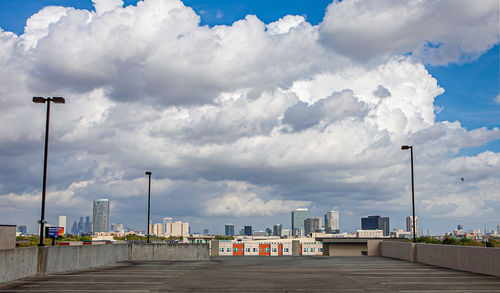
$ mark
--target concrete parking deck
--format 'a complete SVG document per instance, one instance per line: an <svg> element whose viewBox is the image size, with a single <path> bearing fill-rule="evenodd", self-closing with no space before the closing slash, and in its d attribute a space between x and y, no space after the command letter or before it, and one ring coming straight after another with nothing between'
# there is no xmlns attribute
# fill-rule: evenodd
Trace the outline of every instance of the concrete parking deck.
<svg viewBox="0 0 500 293"><path fill-rule="evenodd" d="M208 262L126 262L119 265L88 270L28 278L0 285L0 292L187 292L500 292L500 278L492 276L463 272L403 261L379 257L252 257L217 257Z"/></svg>

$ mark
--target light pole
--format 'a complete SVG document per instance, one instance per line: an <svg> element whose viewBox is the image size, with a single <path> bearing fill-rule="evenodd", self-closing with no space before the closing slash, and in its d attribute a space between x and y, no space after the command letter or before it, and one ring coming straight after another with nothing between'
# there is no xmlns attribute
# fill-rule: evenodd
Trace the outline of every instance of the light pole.
<svg viewBox="0 0 500 293"><path fill-rule="evenodd" d="M150 200L151 182L151 178L152 172L148 171L144 173L147 175L148 175L149 179L148 192L148 212L147 229L147 243L150 243Z"/></svg>
<svg viewBox="0 0 500 293"><path fill-rule="evenodd" d="M46 190L47 168L48 147L49 131L50 107L50 102L53 102L57 104L64 104L66 100L62 97L45 98L41 97L33 97L33 103L47 103L46 122L45 142L44 157L43 184L42 191L41 219L38 223L40 223L40 241L39 246L44 246L43 240L44 226L46 222L45 217L45 206Z"/></svg>
<svg viewBox="0 0 500 293"><path fill-rule="evenodd" d="M410 149L411 159L411 177L412 197L412 214L413 212L412 222L413 242L416 243L416 231L415 221L416 223L415 214L414 194L414 181L413 162L413 146L403 145L401 148L401 150L406 150Z"/></svg>

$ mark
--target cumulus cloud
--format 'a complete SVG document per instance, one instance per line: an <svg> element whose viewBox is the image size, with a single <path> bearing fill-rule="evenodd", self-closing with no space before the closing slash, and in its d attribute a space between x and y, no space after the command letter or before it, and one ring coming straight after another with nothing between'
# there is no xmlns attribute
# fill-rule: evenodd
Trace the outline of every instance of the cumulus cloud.
<svg viewBox="0 0 500 293"><path fill-rule="evenodd" d="M271 216L280 213L287 213L299 207L309 207L311 201L285 200L273 199L266 202L261 199L256 193L252 191L252 187L246 185L239 182L232 182L228 187L233 190L221 197L215 198L207 202L205 213L209 215L241 217L256 216Z"/></svg>
<svg viewBox="0 0 500 293"><path fill-rule="evenodd" d="M353 1L335 1L329 5L324 20L320 26L321 38L325 44L340 53L362 60L391 53L400 54L410 53L420 58L426 63L440 65L452 62L461 62L476 58L498 42L499 3L495 0L484 0L471 2L466 0L447 0L429 1L409 0L403 1L395 0L371 1L351 0Z"/></svg>
<svg viewBox="0 0 500 293"><path fill-rule="evenodd" d="M168 215L202 224L222 225L220 221L254 216L264 226L266 217L287 225L291 209L308 206L317 216L334 206L358 222L359 217L381 210L402 217L406 215L409 169L408 154L399 150L402 144L414 144L418 201L424 219L444 215L456 217L471 215L465 205L491 219L500 208L496 192L500 187L498 153L486 152L470 157L460 156L462 150L500 139L500 129L466 129L457 121L436 121L434 99L445 91L425 68L424 63L443 64L482 52L499 40L491 35L492 1L480 1L473 10L469 3L458 1L451 12L459 21L447 14L434 32L428 29L440 21L432 11L451 2L441 1L396 2L385 0L378 6L360 1L332 2L322 24L314 27L301 16L286 16L268 25L252 15L227 26L201 27L199 16L179 0L146 0L125 8L122 1L95 0L95 12L62 7L47 7L30 18L22 36L0 30L0 123L7 126L0 131L0 200L9 203L0 209L0 221L22 223L26 217L35 223L39 212L36 202L40 191L45 108L30 102L32 96L65 96L68 103L52 107L49 164L49 183L53 203L47 211L50 219L64 212L73 217L91 213L91 200L104 197L111 198L114 220L133 227L144 220L139 210L145 210L146 179L143 171L153 170L154 221ZM442 44L431 58L420 49L429 42ZM459 48L459 56L439 51L448 46ZM478 31L477 36L472 35L465 25ZM21 217L17 209L27 209Z"/></svg>

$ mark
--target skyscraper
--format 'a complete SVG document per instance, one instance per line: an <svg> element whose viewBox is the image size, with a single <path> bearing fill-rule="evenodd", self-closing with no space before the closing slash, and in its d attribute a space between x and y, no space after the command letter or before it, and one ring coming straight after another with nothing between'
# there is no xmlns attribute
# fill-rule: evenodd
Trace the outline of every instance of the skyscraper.
<svg viewBox="0 0 500 293"><path fill-rule="evenodd" d="M64 233L65 235L68 234L68 233L66 225L66 216L59 216L58 221L58 227L63 227L64 229Z"/></svg>
<svg viewBox="0 0 500 293"><path fill-rule="evenodd" d="M361 221L362 230L383 230L384 232L384 236L389 236L390 231L389 221L389 217L371 216L366 217L368 218L362 218Z"/></svg>
<svg viewBox="0 0 500 293"><path fill-rule="evenodd" d="M339 212L337 211L330 211L325 214L325 232L328 233L332 233L336 234L340 233L339 222Z"/></svg>
<svg viewBox="0 0 500 293"><path fill-rule="evenodd" d="M167 224L169 223L173 223L173 219L170 217L165 217L162 219L163 225L163 234L166 234L167 232Z"/></svg>
<svg viewBox="0 0 500 293"><path fill-rule="evenodd" d="M17 231L23 235L27 234L27 229L26 225L20 225L18 226L17 227Z"/></svg>
<svg viewBox="0 0 500 293"><path fill-rule="evenodd" d="M249 236L253 235L252 234L252 226L244 226L244 235Z"/></svg>
<svg viewBox="0 0 500 293"><path fill-rule="evenodd" d="M234 225L232 224L226 224L225 227L225 236L234 236Z"/></svg>
<svg viewBox="0 0 500 293"><path fill-rule="evenodd" d="M90 217L88 216L86 216L86 219L84 227L84 233L87 233L92 232L92 222L90 222Z"/></svg>
<svg viewBox="0 0 500 293"><path fill-rule="evenodd" d="M409 232L413 232L413 216L410 216L406 217L406 231ZM415 220L415 232L418 236L418 218L416 215Z"/></svg>
<svg viewBox="0 0 500 293"><path fill-rule="evenodd" d="M314 218L308 218L304 220L304 227L305 235L310 235L308 234L316 232L320 231L321 226L321 222L320 218L316 217L312 217Z"/></svg>
<svg viewBox="0 0 500 293"><path fill-rule="evenodd" d="M107 199L98 199L93 202L93 233L98 232L109 232L110 225L109 224L110 201Z"/></svg>
<svg viewBox="0 0 500 293"><path fill-rule="evenodd" d="M310 213L307 208L299 208L291 212L291 217L292 235L294 236L299 235L303 235L304 229L304 220L311 217Z"/></svg>
<svg viewBox="0 0 500 293"><path fill-rule="evenodd" d="M273 235L276 236L282 236L282 225L280 224L275 224L273 227Z"/></svg>

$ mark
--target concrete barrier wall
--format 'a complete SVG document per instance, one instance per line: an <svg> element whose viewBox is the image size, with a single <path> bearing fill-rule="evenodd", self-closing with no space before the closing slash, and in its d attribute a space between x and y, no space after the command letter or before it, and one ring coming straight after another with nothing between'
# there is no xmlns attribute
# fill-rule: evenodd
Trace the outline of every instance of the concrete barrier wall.
<svg viewBox="0 0 500 293"><path fill-rule="evenodd" d="M129 261L208 261L210 257L209 244L176 244L155 243L151 244L124 244L65 246L35 247L0 250L0 283L6 282L29 277L39 274L49 274L90 268L115 264L119 262Z"/></svg>
<svg viewBox="0 0 500 293"><path fill-rule="evenodd" d="M413 244L407 241L403 242L399 241L382 241L380 246L381 252L381 256L392 258L400 259L410 261L414 261L414 258L412 258L412 254Z"/></svg>
<svg viewBox="0 0 500 293"><path fill-rule="evenodd" d="M418 243L416 247L416 256L417 262L433 265L460 270L492 275L500 276L500 248L493 248L475 247L431 244L422 244Z"/></svg>
<svg viewBox="0 0 500 293"><path fill-rule="evenodd" d="M208 261L210 257L209 244L189 244L185 243L181 244L153 243L148 244L129 244L128 256L128 260L133 261Z"/></svg>
<svg viewBox="0 0 500 293"><path fill-rule="evenodd" d="M37 274L38 247L29 247L27 248L20 248L14 249L0 250L0 283L19 279L33 276Z"/></svg>
<svg viewBox="0 0 500 293"><path fill-rule="evenodd" d="M39 251L38 274L46 274L77 270L101 266L109 265L128 260L128 244L111 244L109 245L92 245L70 246L63 246L41 247Z"/></svg>

